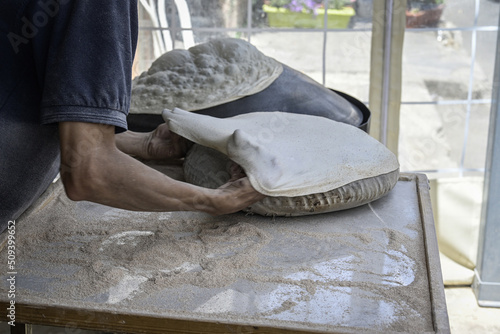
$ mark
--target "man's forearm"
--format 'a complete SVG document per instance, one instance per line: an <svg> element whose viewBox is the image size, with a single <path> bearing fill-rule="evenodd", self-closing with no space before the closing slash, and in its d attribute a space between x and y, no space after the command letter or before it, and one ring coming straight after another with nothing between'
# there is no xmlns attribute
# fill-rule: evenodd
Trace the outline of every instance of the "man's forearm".
<svg viewBox="0 0 500 334"><path fill-rule="evenodd" d="M60 123L61 153L61 174L68 196L75 200L87 200L119 208L138 211L200 211L216 214L230 213L241 209L262 198L250 185L247 179L241 179L234 184L220 189L213 190L199 187L174 180L159 172L150 168L133 158L118 150L115 145L114 130L112 126L84 123Z"/></svg>
<svg viewBox="0 0 500 334"><path fill-rule="evenodd" d="M124 209L139 211L209 211L211 197L204 189L174 180L120 152L108 153L104 158L97 161L93 172L87 173L81 173L77 172L63 180L71 184L75 194L74 199L82 199ZM71 189L67 193L72 194Z"/></svg>
<svg viewBox="0 0 500 334"><path fill-rule="evenodd" d="M146 148L143 146L147 144L147 139L148 133L141 133L130 131L126 131L116 135L115 138L116 147L121 151L127 154L132 156L141 157L141 153L145 151Z"/></svg>
<svg viewBox="0 0 500 334"><path fill-rule="evenodd" d="M177 160L185 155L192 143L186 139L169 131L167 124L160 124L154 131L146 133L140 133L128 131L118 134L115 137L116 147L121 151L127 154L140 158L150 160Z"/></svg>

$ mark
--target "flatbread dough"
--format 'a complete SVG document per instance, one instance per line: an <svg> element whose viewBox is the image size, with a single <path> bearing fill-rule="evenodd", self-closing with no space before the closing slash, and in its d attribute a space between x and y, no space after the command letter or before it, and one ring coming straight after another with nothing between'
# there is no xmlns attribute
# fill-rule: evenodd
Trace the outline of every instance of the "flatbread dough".
<svg viewBox="0 0 500 334"><path fill-rule="evenodd" d="M191 113L177 108L173 110L164 110L163 116L171 131L199 144L215 149L226 155L244 169L253 187L259 192L268 196L279 196L292 197L326 192L356 181L394 172L400 169L396 156L379 142L361 130L349 125L316 116L276 112L258 112L222 119Z"/></svg>
<svg viewBox="0 0 500 334"><path fill-rule="evenodd" d="M226 38L213 40L209 42L197 45L187 50L173 50L164 54L155 61L147 72L142 73L133 83L130 113L161 114L164 108L172 108L177 107L192 111L203 109L233 101L262 91L275 81L283 71L282 64L258 51L252 44L240 39Z"/></svg>
<svg viewBox="0 0 500 334"><path fill-rule="evenodd" d="M274 197L268 196L246 208L242 211L268 216L300 216L324 213L348 209L366 204L382 197L394 187L398 180L399 170L393 172L352 182L341 187L333 189L327 192L291 197L282 196ZM213 149L195 143L185 157L183 168L183 174L186 182L206 188L216 189L230 180L233 163L227 156Z"/></svg>

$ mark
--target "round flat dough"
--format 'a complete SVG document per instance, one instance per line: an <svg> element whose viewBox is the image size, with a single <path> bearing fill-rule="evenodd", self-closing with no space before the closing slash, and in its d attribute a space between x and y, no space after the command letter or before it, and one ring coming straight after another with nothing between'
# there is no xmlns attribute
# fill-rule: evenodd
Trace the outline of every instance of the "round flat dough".
<svg viewBox="0 0 500 334"><path fill-rule="evenodd" d="M227 38L213 40L209 42L197 45L187 50L173 50L164 54L156 60L148 71L141 74L133 83L130 113L151 114L160 114L164 108L172 108L177 107L192 111L203 109L233 101L249 95L255 94L265 89L279 77L283 70L282 64L258 51L252 44L240 39Z"/></svg>
<svg viewBox="0 0 500 334"><path fill-rule="evenodd" d="M321 117L280 112L256 112L223 119L192 113L177 108L173 110L165 110L162 115L172 131L194 142L214 149L226 155L244 169L253 187L259 192L268 196L276 197L280 196L291 197L322 193L338 188L356 181L394 172L400 169L396 156L379 142L358 128Z"/></svg>
<svg viewBox="0 0 500 334"><path fill-rule="evenodd" d="M398 180L399 169L389 173L355 181L327 192L291 197L280 196L276 197L266 197L246 208L242 211L268 216L302 216L336 211L348 209L366 204L382 197L394 187ZM225 155L211 148L195 144L187 154L183 166L185 181L202 187L216 189L230 180L233 162Z"/></svg>

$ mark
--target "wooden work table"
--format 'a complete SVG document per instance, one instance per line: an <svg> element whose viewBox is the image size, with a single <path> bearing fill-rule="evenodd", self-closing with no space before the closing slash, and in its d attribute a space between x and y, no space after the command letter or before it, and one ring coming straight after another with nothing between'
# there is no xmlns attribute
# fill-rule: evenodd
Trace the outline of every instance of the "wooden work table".
<svg viewBox="0 0 500 334"><path fill-rule="evenodd" d="M15 312L16 324L36 324L118 332L143 333L283 333L301 332L370 333L398 331L448 333L449 328L427 177L419 174L405 174L388 195L368 205L340 212L303 217L287 218L252 216L241 213L218 217L195 213L134 213L85 202L73 202L67 199L60 184L56 183L29 211L16 221ZM7 275L0 285L0 308L6 311L9 301ZM7 254L5 246L1 253L2 262L6 264Z"/></svg>

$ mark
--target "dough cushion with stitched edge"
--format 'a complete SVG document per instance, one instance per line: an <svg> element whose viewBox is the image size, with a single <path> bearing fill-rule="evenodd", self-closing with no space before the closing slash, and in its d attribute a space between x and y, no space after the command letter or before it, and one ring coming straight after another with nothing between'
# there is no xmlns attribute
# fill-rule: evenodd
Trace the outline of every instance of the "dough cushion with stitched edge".
<svg viewBox="0 0 500 334"><path fill-rule="evenodd" d="M191 113L177 108L163 111L163 117L172 131L200 145L217 150L223 155L215 160L230 159L242 167L254 188L268 197L247 210L265 215L301 215L340 210L364 204L381 197L394 187L397 181L399 172L399 164L393 153L375 139L353 126L316 116L276 112L256 112L223 119ZM186 178L197 175L208 175L221 176L225 171L221 166L212 171L204 163L203 167L197 160L204 158L204 154L190 152L187 157L185 167ZM193 165L201 166L198 172L194 169L189 170ZM221 164L227 167L227 163L222 160Z"/></svg>

